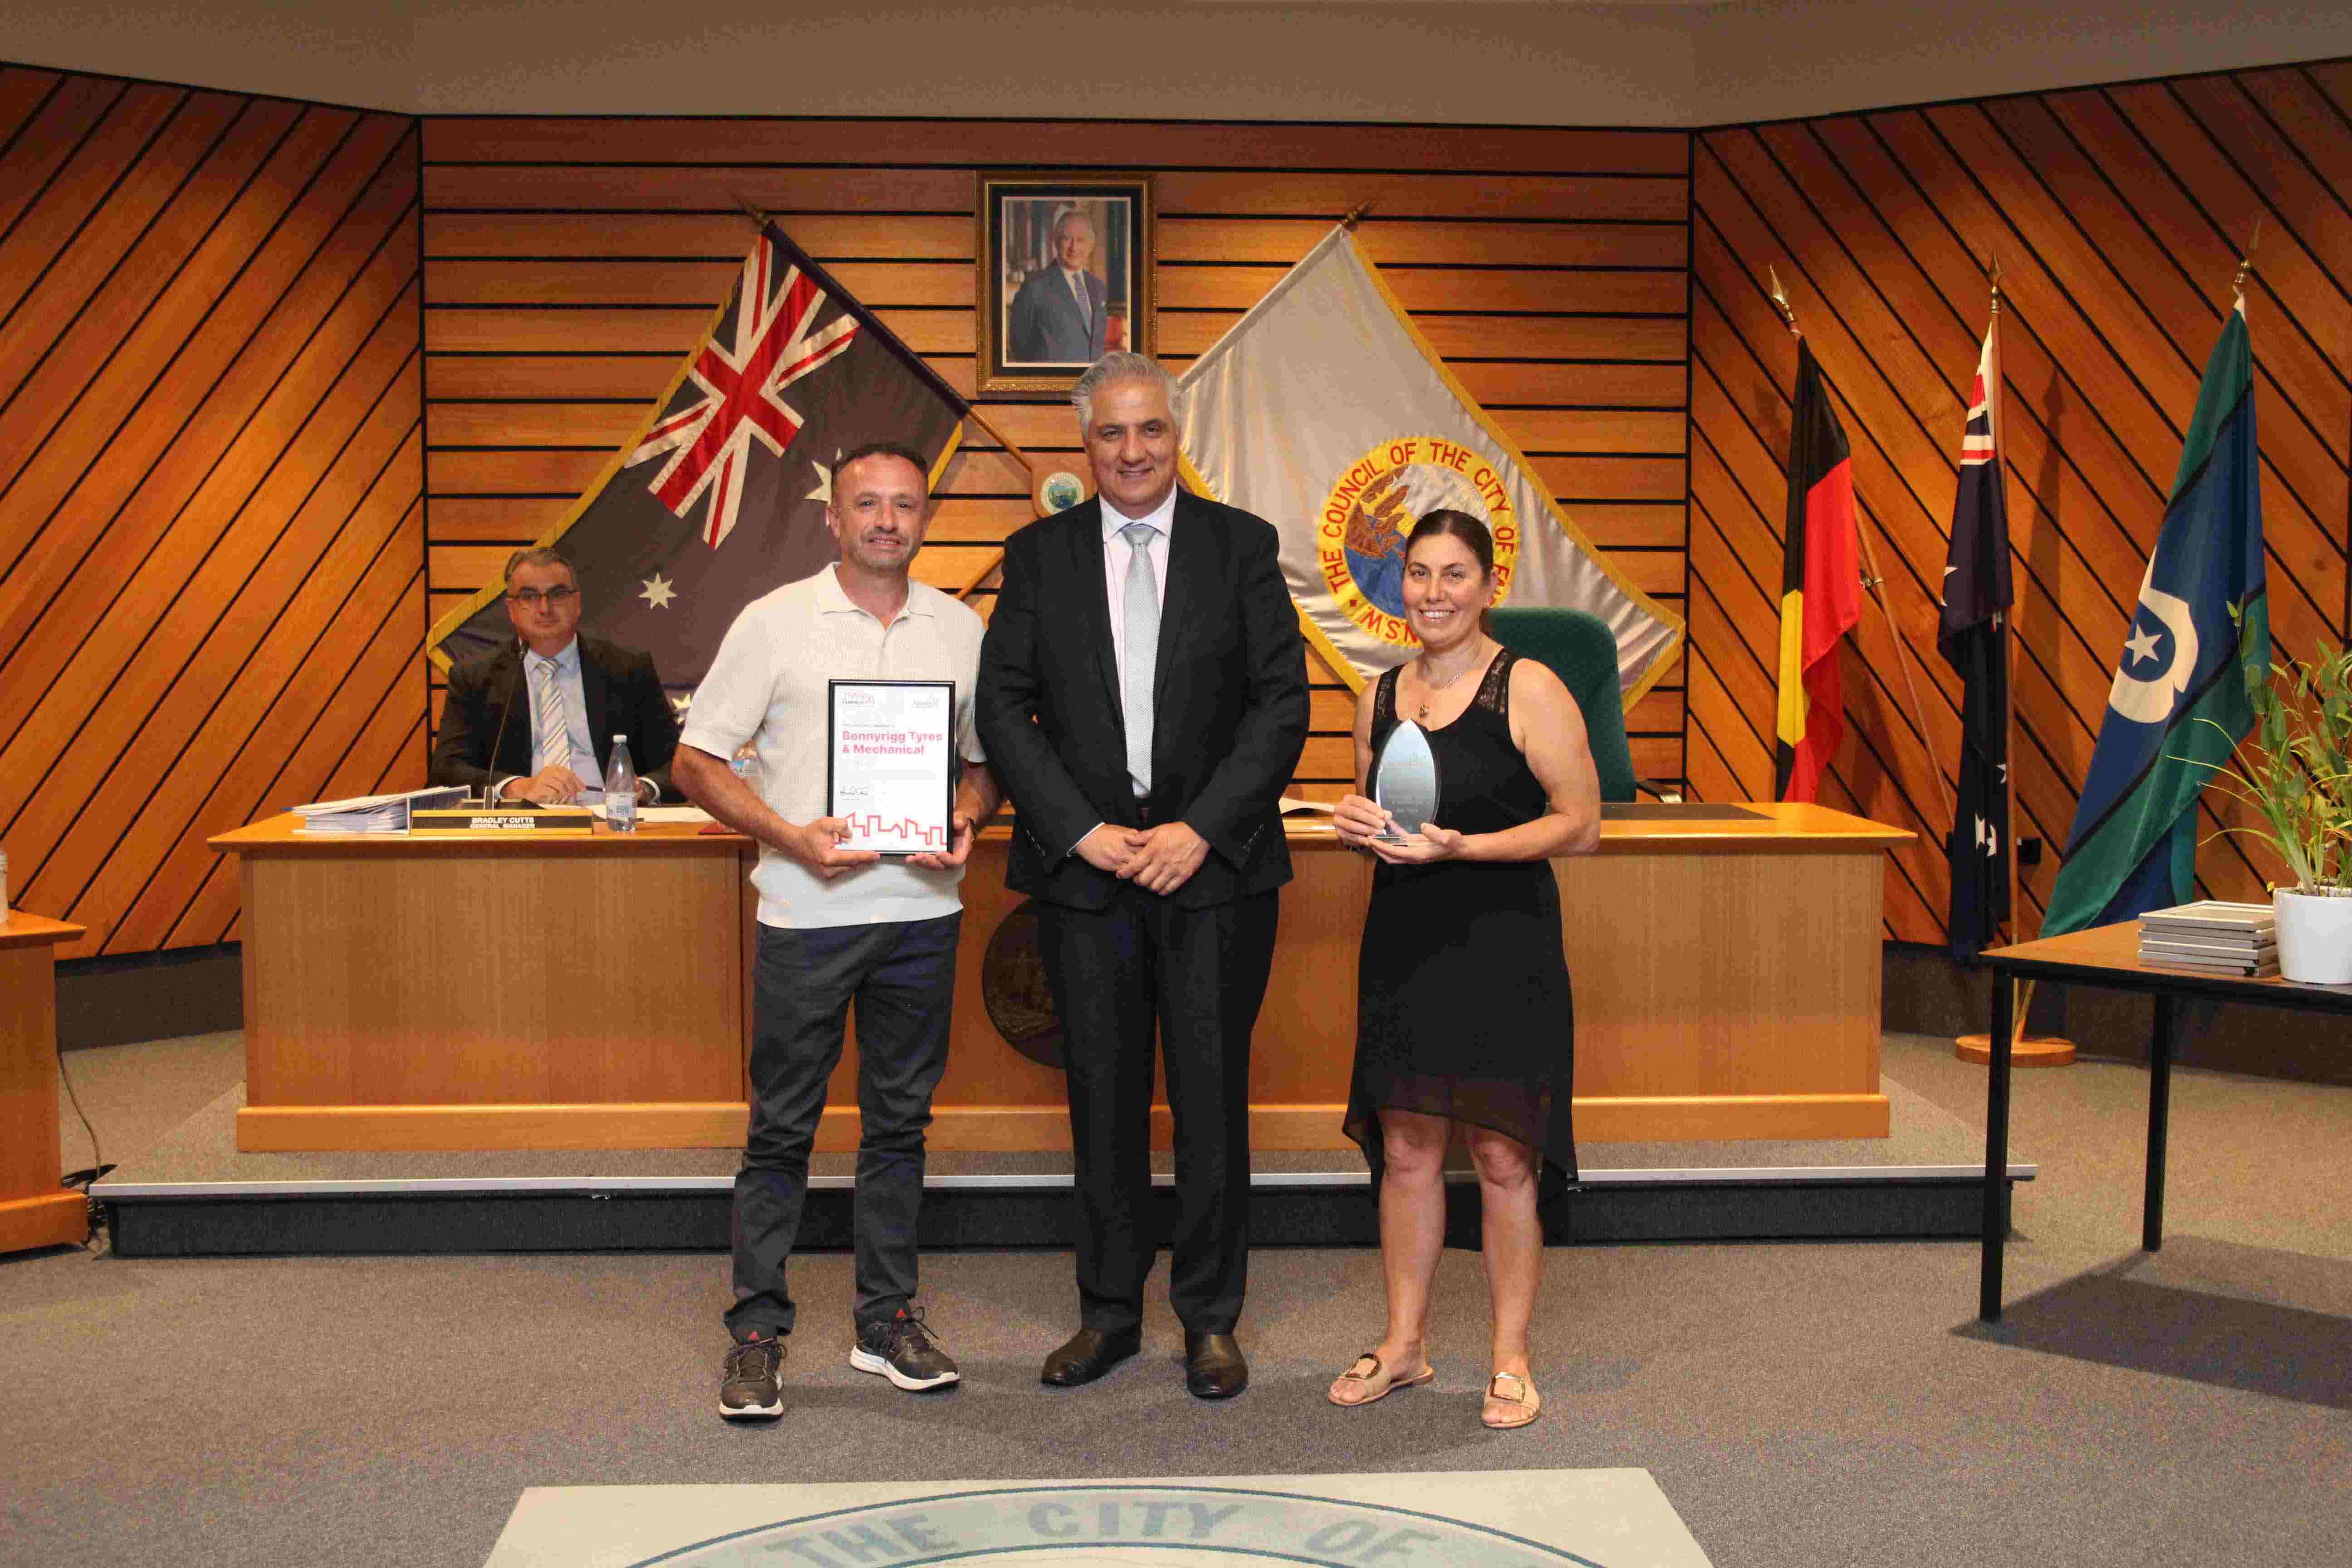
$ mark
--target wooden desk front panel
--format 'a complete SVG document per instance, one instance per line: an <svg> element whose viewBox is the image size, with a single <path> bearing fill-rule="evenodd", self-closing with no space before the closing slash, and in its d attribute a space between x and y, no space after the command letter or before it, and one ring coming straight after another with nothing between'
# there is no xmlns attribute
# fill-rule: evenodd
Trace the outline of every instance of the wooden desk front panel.
<svg viewBox="0 0 2352 1568"><path fill-rule="evenodd" d="M249 1104L238 1125L243 1148L730 1147L742 1140L756 930L743 880L751 847L739 840L684 837L545 844L291 843L270 824L216 841L245 851ZM1586 1142L1885 1136L1888 1111L1878 1084L1880 844L1890 831L1815 808L1760 807L1773 817L1712 831L1613 823L1599 856L1558 863L1576 1005L1578 1132ZM1282 892L1278 951L1252 1056L1252 1140L1258 1148L1337 1148L1355 1036L1356 954L1371 877L1369 863L1312 831L1292 837L1297 879ZM936 1098L932 1147L945 1151L1067 1148L1064 1075L1019 1055L993 1028L982 994L987 949L1001 921L1024 900L1004 889L1002 831L980 844L967 880L950 1063ZM855 1148L857 1117L854 1041L833 1077L819 1148Z"/></svg>
<svg viewBox="0 0 2352 1568"><path fill-rule="evenodd" d="M1578 1099L1877 1093L1881 1006L1880 856L1862 855L1613 856L1558 862L1567 952L1575 992Z"/></svg>
<svg viewBox="0 0 2352 1568"><path fill-rule="evenodd" d="M247 856L244 861L248 1105L604 1104L742 1100L741 864L733 855L534 854L504 846L475 853Z"/></svg>

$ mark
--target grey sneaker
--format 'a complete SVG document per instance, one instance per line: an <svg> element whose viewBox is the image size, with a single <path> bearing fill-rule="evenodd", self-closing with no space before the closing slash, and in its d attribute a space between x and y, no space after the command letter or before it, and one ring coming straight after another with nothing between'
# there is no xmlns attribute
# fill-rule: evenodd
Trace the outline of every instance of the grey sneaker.
<svg viewBox="0 0 2352 1568"><path fill-rule="evenodd" d="M773 1418L782 1415L780 1373L786 1351L781 1338L772 1336L735 1342L730 1346L723 1363L719 1406L722 1415L730 1419Z"/></svg>
<svg viewBox="0 0 2352 1568"><path fill-rule="evenodd" d="M961 1374L954 1361L937 1344L919 1309L900 1309L893 1318L861 1325L848 1361L855 1370L883 1375L903 1391L922 1391L957 1384Z"/></svg>

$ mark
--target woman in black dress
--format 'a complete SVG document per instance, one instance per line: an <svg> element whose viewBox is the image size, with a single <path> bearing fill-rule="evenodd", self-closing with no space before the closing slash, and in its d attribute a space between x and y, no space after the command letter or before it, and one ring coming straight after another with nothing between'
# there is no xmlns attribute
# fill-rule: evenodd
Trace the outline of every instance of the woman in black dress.
<svg viewBox="0 0 2352 1568"><path fill-rule="evenodd" d="M1573 1183L1570 995L1551 858L1590 853L1599 840L1598 784L1576 701L1549 668L1499 647L1482 624L1496 590L1489 531L1467 513L1440 510L1421 520L1408 539L1402 597L1422 653L1363 691L1355 721L1357 789L1335 812L1339 838L1379 858L1360 958L1359 1039L1345 1130L1363 1147L1377 1185L1389 1323L1383 1339L1331 1384L1332 1403L1356 1406L1433 1377L1424 1349L1430 1287L1444 1241L1443 1159L1451 1129L1460 1126L1477 1171L1493 1323L1485 1425L1523 1426L1538 1414L1527 1343L1543 1254L1538 1204ZM1364 793L1372 758L1402 717L1423 726L1440 766L1442 822L1398 845L1379 841L1390 819Z"/></svg>

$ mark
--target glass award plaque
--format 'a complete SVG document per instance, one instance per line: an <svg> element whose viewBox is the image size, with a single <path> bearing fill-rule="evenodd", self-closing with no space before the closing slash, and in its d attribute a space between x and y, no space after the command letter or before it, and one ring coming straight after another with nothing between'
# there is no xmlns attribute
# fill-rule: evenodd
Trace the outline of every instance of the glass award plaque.
<svg viewBox="0 0 2352 1568"><path fill-rule="evenodd" d="M832 679L828 683L827 815L845 819L850 831L844 848L874 850L887 856L940 852L950 849L955 763L954 686L948 680Z"/></svg>
<svg viewBox="0 0 2352 1568"><path fill-rule="evenodd" d="M1389 733L1373 757L1369 780L1372 800L1393 817L1396 830L1376 836L1383 842L1402 843L1407 836L1419 835L1437 816L1441 796L1441 778L1438 762L1426 732L1418 723L1401 720Z"/></svg>

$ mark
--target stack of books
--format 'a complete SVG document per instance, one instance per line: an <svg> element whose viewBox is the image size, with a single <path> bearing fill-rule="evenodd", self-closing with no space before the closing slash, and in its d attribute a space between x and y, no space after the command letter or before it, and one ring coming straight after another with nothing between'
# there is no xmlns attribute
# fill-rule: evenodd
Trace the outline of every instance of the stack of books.
<svg viewBox="0 0 2352 1568"><path fill-rule="evenodd" d="M2275 918L2271 905L2204 900L2146 913L2140 919L2139 961L2145 964L2217 974L2261 978L2278 974Z"/></svg>

